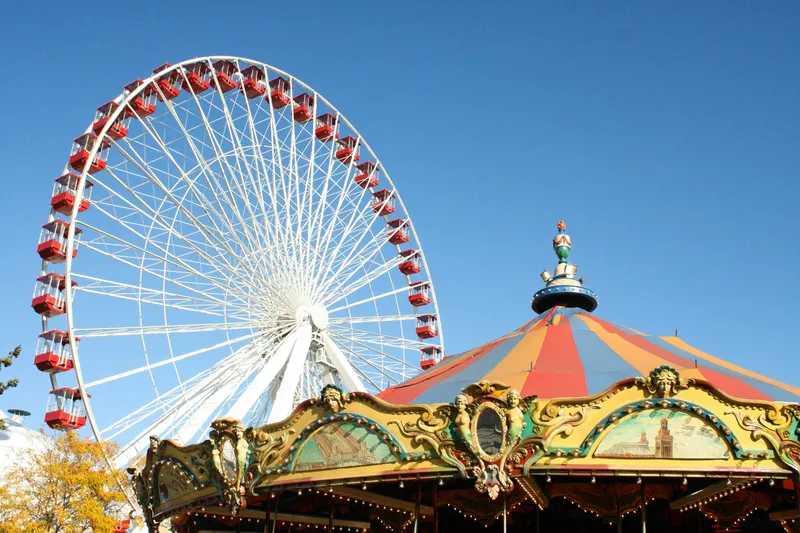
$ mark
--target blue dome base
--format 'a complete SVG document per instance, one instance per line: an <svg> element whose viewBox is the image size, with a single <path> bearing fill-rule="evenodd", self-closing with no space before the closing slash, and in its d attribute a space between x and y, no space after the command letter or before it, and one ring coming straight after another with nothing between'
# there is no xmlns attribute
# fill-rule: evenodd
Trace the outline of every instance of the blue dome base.
<svg viewBox="0 0 800 533"><path fill-rule="evenodd" d="M531 307L536 314L540 314L556 306L561 306L569 308L580 308L588 312L594 311L598 305L597 296L592 290L580 286L564 285L559 286L552 286L538 291L533 297Z"/></svg>

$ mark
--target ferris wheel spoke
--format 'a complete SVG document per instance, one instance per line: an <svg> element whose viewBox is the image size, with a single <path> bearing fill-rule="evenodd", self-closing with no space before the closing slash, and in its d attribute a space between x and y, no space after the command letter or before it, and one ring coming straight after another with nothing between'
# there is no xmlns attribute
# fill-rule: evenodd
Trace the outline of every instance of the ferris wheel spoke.
<svg viewBox="0 0 800 533"><path fill-rule="evenodd" d="M114 196L127 204L141 215L160 227L164 232L184 242L190 250L203 260L205 265L218 272L223 278L238 277L236 271L231 264L218 254L215 258L210 255L190 238L179 232L160 216L156 211L140 209L98 180L96 184L104 187ZM173 257L178 257L170 253L156 242L140 232L132 225L115 218L114 212L116 206L110 205L110 210L104 210L102 202L97 202L93 207L113 220L128 231L139 238L145 243ZM136 198L136 193L131 193ZM124 242L122 238L118 241ZM115 174L109 172L111 176ZM227 270L227 274L222 273Z"/></svg>
<svg viewBox="0 0 800 533"><path fill-rule="evenodd" d="M234 300L240 304L230 303L224 298L232 296L220 290L217 284L208 279L204 276L200 276L203 282L198 279L198 273L192 273L182 270L169 270L165 261L161 272L144 265L142 260L138 265L135 261L137 256L124 256L119 253L109 253L104 246L100 246L91 241L83 241L82 246L99 254L116 260L132 268L137 268L152 277L160 280L166 284L169 284L197 295L203 296L218 302L222 305L227 305L238 308L246 308L246 303L241 296L236 296ZM191 282L194 286L188 285L184 280ZM215 289L220 292L215 293Z"/></svg>
<svg viewBox="0 0 800 533"><path fill-rule="evenodd" d="M364 209L359 212L359 215L366 215L363 228L355 242L350 241L352 235L356 234L359 227L355 222L359 219L354 219L345 229L344 233L338 238L340 244L348 241L348 252L344 259L339 259L340 247L336 251L327 266L324 276L329 280L335 279L346 268L353 265L355 271L372 255L371 251L380 249L381 245L385 243L385 233L382 227L375 233L374 224L380 217L379 213ZM362 248L362 240L369 235L369 241ZM354 256L364 258L358 262L353 261ZM338 269L332 273L333 267L338 263ZM393 190L389 198L393 196Z"/></svg>
<svg viewBox="0 0 800 533"><path fill-rule="evenodd" d="M165 417L171 416L179 409L186 406L186 400L187 394L196 394L209 387L219 383L221 378L229 374L233 368L258 357L253 352L252 347L248 345L240 348L184 382L174 386L168 391L149 401L129 414L102 429L101 433L106 440L113 440L125 432L139 426L142 422L159 415L156 420L152 422L140 433L139 437L147 436L147 431L151 430L161 423L163 428L169 427L169 423L164 423ZM258 340L253 344L261 344Z"/></svg>
<svg viewBox="0 0 800 533"><path fill-rule="evenodd" d="M359 219L356 215L360 213L365 214L372 211L369 205L361 206L361 203L356 201L346 202L348 199L348 192L351 188L350 170L351 166L348 170L336 204L336 207L331 217L331 222L322 241L328 243L336 241L336 244L331 251L329 246L325 246L319 266L323 269L318 275L317 278L325 278L330 272L330 264L335 261L344 243L349 228ZM347 220L344 231L334 239L333 234L340 220ZM361 201L366 195L367 189L355 191ZM356 206L344 212L343 208L347 210L349 206ZM373 221L377 218L377 214L373 213ZM330 250L331 257L327 257ZM361 189L356 186L355 189Z"/></svg>
<svg viewBox="0 0 800 533"><path fill-rule="evenodd" d="M249 196L243 186L235 177L244 175L241 164L241 158L244 154L240 141L237 137L238 129L233 123L224 98L220 98L223 113L230 135L229 141L232 146L237 169L233 168L226 157L224 157L222 147L219 142L219 137L224 137L220 132L212 128L207 114L200 103L201 96L193 94L203 125L221 171L222 177L226 184L225 190L232 192L238 190L245 207L250 213L250 219L253 225L249 227L238 208L238 202L235 202L236 209L234 210L242 226L243 233L248 242L246 249L258 249L256 243L260 240L258 235L252 235L252 231L259 233L260 226L256 221L249 202ZM210 108L214 105L212 98L223 93L214 91L206 98ZM213 77L214 82L219 89L217 78ZM245 169L249 172L249 166ZM236 188L231 184L236 184ZM208 66L213 69L212 65Z"/></svg>
<svg viewBox="0 0 800 533"><path fill-rule="evenodd" d="M360 354L352 349L348 349L349 359L357 359L359 363L363 363L367 367L361 367L362 371L368 367L384 377L392 383L396 383L404 379L403 373L393 369L391 366L378 364L370 357ZM335 331L327 331L333 340L338 340L338 344L354 346L358 346L363 349L368 353L379 355L383 358L385 353L346 335L341 334ZM353 364L354 368L359 368L359 365Z"/></svg>
<svg viewBox="0 0 800 533"><path fill-rule="evenodd" d="M334 174L334 155L335 151L332 147L329 149L321 151L323 162L325 168L317 164L315 155L311 157L311 162L309 166L309 180L311 179L311 175L315 170L324 176L322 186L317 205L316 216L312 213L309 218L308 233L308 241L309 245L305 247L305 255L306 265L315 266L311 261L311 257L317 257L319 253L319 246L322 242L322 239L318 238L317 231L323 227L322 221L327 207L327 197ZM310 184L306 186L309 191L309 210L313 210L313 193L314 189ZM338 137L339 126L337 113L334 127L331 133L334 137ZM315 97L318 99L319 95L315 93Z"/></svg>
<svg viewBox="0 0 800 533"><path fill-rule="evenodd" d="M225 332L258 328L261 322L253 320L254 321L235 321L201 324L181 324L146 326L129 326L98 328L75 328L75 334L81 338L135 336L150 335L168 335L189 333Z"/></svg>
<svg viewBox="0 0 800 533"><path fill-rule="evenodd" d="M233 307L222 302L152 289L103 279L77 273L73 273L73 277L85 281L76 288L80 292L88 293L132 301L138 301L142 303L222 317L227 316L226 307ZM242 312L247 313L247 308L239 308Z"/></svg>
<svg viewBox="0 0 800 533"><path fill-rule="evenodd" d="M217 163L220 169L220 174L228 186L223 186L217 179L217 175L210 167L197 146L198 139L191 135L185 124L178 117L174 104L167 102L167 107L175 122L179 127L185 138L194 158L200 166L205 179L213 196L224 201L238 222L232 222L224 212L213 209L215 217L225 225L243 249L248 250L257 249L254 240L244 219L239 211L238 203L234 195L235 189L230 186L230 181L223 165L223 161L230 167L225 157L221 154L211 129L204 114L200 117L204 124L211 143L210 147L215 152ZM159 145L164 153L171 154L165 143L151 127L148 131ZM248 241L248 245L243 244L236 230L237 226L241 228L242 233ZM211 207L215 204L204 197L203 204ZM198 109L202 112L202 107L195 96ZM260 226L256 223L254 230ZM180 168L176 162L176 167ZM221 232L216 225L217 230Z"/></svg>
<svg viewBox="0 0 800 533"><path fill-rule="evenodd" d="M294 331L284 338L273 354L269 355L265 363L236 402L230 409L225 416L241 420L245 415L272 384L280 371L286 364L295 346L300 340L301 332Z"/></svg>
<svg viewBox="0 0 800 533"><path fill-rule="evenodd" d="M214 285L219 290L235 298L245 305L251 296L245 290L237 285L231 285L231 281L235 278L232 272L227 273L227 277L218 269L225 267L214 263L193 261L185 254L179 256L169 249L176 248L174 244L168 248L156 243L150 239L148 248L141 247L86 223L81 223L82 228L91 230L103 238L99 240L85 240L84 244L93 250L100 251L105 255L125 263L142 262L146 256L154 264L165 263L177 268L186 274L203 280ZM125 223L119 222L127 230L147 242L147 238ZM203 266L211 266L215 274L201 270ZM155 254L151 249L159 250L163 255ZM102 207L96 206L98 210L105 213ZM189 262L197 262L196 267L192 266ZM127 253L132 255L123 255Z"/></svg>
<svg viewBox="0 0 800 533"><path fill-rule="evenodd" d="M393 290L381 293L377 295L373 295L367 298L354 302L350 303L328 310L329 314L332 314L336 312L354 308L358 306L374 302L383 298L386 298L393 295L408 291L408 287L402 287Z"/></svg>
<svg viewBox="0 0 800 533"><path fill-rule="evenodd" d="M176 209L176 216L179 211L191 224L193 228L206 228L205 224L192 213L153 172L148 169L146 164L142 162L142 158L134 151L134 155L127 152L118 143L114 143L117 150L140 170L153 185L165 195L165 199L169 199ZM239 260L239 255L230 246L228 242L220 237L223 233L214 220L203 206L207 216L205 217L213 227L213 231L200 231L196 233L206 241L204 248L221 249L226 251L228 257L233 259L241 267L248 270L253 280L259 279L254 271L250 270L250 266ZM162 150L178 171L185 184L193 191L197 190L178 164L171 153L156 134L145 126L146 130L156 139ZM230 227L231 231L230 235L244 251L254 248L242 243L235 231ZM220 254L217 255L232 269L232 264ZM209 201L200 195L199 200L208 206ZM128 146L133 150L131 143L127 142ZM174 224L167 225L171 230ZM108 172L114 174L109 168Z"/></svg>
<svg viewBox="0 0 800 533"><path fill-rule="evenodd" d="M378 323L384 323L406 321L416 321L418 315L412 314L406 314L404 315L384 315L366 316L344 317L330 317L329 321L332 327L345 327L351 324Z"/></svg>
<svg viewBox="0 0 800 533"><path fill-rule="evenodd" d="M420 340L413 340L386 334L380 332L360 329L351 327L336 326L331 328L342 334L346 334L353 338L363 342L384 347L391 347L406 351L417 351L421 348L430 345ZM402 362L400 359L396 361Z"/></svg>
<svg viewBox="0 0 800 533"><path fill-rule="evenodd" d="M290 413L294 404L294 395L300 380L300 376L307 358L312 339L312 330L311 325L305 324L297 329L296 340L293 345L281 377L280 383L268 419L269 423L280 421L287 417Z"/></svg>
<svg viewBox="0 0 800 533"><path fill-rule="evenodd" d="M343 299L379 278L385 275L399 265L404 259L399 255L387 261L375 262L374 268L368 269L368 262L374 260L375 256L381 255L381 246L375 246L373 250L368 257L364 258L356 265L348 269L349 273L343 272L330 276L321 289L323 292L330 294L328 302L333 303ZM348 282L358 271L364 271L363 275L348 284ZM334 282L337 284L334 288L329 288Z"/></svg>
<svg viewBox="0 0 800 533"><path fill-rule="evenodd" d="M182 442L187 442L202 426L217 406L233 393L250 372L254 371L255 365L247 365L247 361L258 358L256 354L247 351L254 346L249 346L242 349L241 353L237 353L238 357L229 356L227 365L216 368L202 379L176 397L171 407L161 416L142 431L126 446L120 450L119 456L135 457L145 449L150 434L170 435ZM230 359L239 359L240 364L230 364Z"/></svg>
<svg viewBox="0 0 800 533"><path fill-rule="evenodd" d="M268 171L261 148L261 144L257 142L257 134L253 116L250 109L250 99L246 98L242 98L244 105L239 104L245 115L253 154L252 161L248 166L255 166L255 177L251 171L249 175L252 193L256 198L260 212L260 217L253 219L253 224L257 227L264 227L262 234L269 249L275 246L271 232L266 230L267 216L268 211L264 196L263 187L260 186L263 182L266 186L267 180L255 179L266 175ZM259 107L264 99L259 99ZM268 259L271 259L271 254L266 254ZM234 100L234 106L239 99L237 94L237 100ZM240 68L237 60L237 68Z"/></svg>
<svg viewBox="0 0 800 533"><path fill-rule="evenodd" d="M99 379L89 382L84 385L85 390L93 387L118 380L163 366L171 364L199 355L215 351L221 348L232 346L260 335L260 331L225 341L202 349L194 350L178 356L174 356L164 360L156 362L104 378Z"/></svg>

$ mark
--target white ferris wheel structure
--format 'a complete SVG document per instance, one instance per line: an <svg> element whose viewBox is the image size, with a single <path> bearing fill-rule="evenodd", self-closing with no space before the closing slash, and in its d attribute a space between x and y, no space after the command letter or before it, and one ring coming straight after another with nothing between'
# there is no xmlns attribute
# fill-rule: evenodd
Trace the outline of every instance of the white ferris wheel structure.
<svg viewBox="0 0 800 533"><path fill-rule="evenodd" d="M142 454L152 434L186 443L202 439L212 419L229 415L254 426L284 419L302 399L315 396L326 383L346 390L376 392L403 381L440 360L445 352L437 302L422 247L399 193L382 164L358 131L332 104L303 82L272 66L243 58L216 56L163 65L146 78L129 83L120 95L98 108L94 121L75 142L68 162L54 186L49 217L42 228L37 250L43 262L31 305L43 320L35 364L50 375L52 388L45 421L53 428L72 429L87 425L98 440L119 442L118 466Z"/></svg>

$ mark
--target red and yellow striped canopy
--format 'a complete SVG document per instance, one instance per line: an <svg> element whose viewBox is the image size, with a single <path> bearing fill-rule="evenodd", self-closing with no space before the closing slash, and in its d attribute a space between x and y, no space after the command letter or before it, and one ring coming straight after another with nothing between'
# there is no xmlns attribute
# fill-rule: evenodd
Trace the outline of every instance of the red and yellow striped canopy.
<svg viewBox="0 0 800 533"><path fill-rule="evenodd" d="M461 354L448 357L431 369L408 381L385 390L378 396L395 404L420 403L449 403L465 386L485 380L504 383L519 391L524 396L535 395L544 399L591 396L624 379L647 375L656 367L667 365L679 371L681 377L705 380L731 396L741 399L796 402L800 401L800 388L787 385L726 362L690 346L677 337L652 336L602 320L581 309L554 307L514 331L494 341Z"/></svg>

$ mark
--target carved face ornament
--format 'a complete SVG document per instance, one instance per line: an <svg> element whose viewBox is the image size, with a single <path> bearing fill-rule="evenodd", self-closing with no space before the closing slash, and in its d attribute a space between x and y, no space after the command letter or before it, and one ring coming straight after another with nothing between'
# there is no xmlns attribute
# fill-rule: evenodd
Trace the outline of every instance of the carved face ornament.
<svg viewBox="0 0 800 533"><path fill-rule="evenodd" d="M466 396L460 394L456 396L454 404L459 412L463 412L466 408L468 402Z"/></svg>
<svg viewBox="0 0 800 533"><path fill-rule="evenodd" d="M323 400L333 412L338 412L341 407L341 393L337 390L333 388L329 388L324 391L323 396Z"/></svg>
<svg viewBox="0 0 800 533"><path fill-rule="evenodd" d="M655 378L655 385L660 396L669 396L676 392L675 389L678 379L674 372L670 369L665 368L659 371Z"/></svg>

